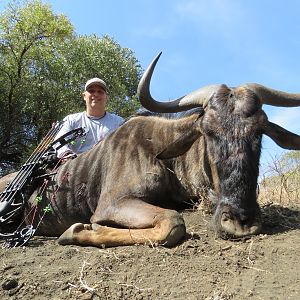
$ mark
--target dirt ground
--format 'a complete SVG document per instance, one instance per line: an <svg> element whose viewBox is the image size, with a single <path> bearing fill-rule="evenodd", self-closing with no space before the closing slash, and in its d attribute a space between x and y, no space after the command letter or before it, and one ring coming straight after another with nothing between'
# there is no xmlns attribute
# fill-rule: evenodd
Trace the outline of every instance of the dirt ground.
<svg viewBox="0 0 300 300"><path fill-rule="evenodd" d="M189 236L178 246L170 249L159 246L148 247L143 245L105 249L73 246L59 246L54 239L34 237L27 246L13 249L0 249L0 299L116 299L209 299L213 300L232 299L300 299L300 207L284 207L272 204L263 207L263 218L264 226L262 234L242 241L228 241L215 238L214 233L206 229L211 216L205 216L201 210L187 211L183 212Z"/></svg>

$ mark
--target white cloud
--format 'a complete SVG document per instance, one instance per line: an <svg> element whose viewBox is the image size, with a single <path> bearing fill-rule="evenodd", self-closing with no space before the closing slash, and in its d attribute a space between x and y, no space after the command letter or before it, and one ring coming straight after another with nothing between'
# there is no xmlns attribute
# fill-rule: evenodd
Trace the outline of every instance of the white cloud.
<svg viewBox="0 0 300 300"><path fill-rule="evenodd" d="M148 17L140 27L135 29L135 34L139 36L144 36L154 38L165 39L176 36L182 27L186 25L195 33L200 32L209 34L217 31L219 36L223 36L230 39L235 38L233 34L237 29L241 32L245 19L245 8L240 5L240 2L229 0L225 1L219 0L189 0L187 1L171 1L169 2L167 11L157 10L157 6L148 11L148 14L153 17ZM156 22L152 22L155 15Z"/></svg>

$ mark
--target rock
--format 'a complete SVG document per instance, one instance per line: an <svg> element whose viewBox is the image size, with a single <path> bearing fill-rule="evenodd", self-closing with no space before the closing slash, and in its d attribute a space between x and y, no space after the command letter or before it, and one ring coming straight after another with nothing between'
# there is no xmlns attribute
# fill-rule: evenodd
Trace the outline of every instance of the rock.
<svg viewBox="0 0 300 300"><path fill-rule="evenodd" d="M10 290L16 288L18 286L18 282L17 279L9 279L5 280L2 284L3 285L1 285L4 290Z"/></svg>

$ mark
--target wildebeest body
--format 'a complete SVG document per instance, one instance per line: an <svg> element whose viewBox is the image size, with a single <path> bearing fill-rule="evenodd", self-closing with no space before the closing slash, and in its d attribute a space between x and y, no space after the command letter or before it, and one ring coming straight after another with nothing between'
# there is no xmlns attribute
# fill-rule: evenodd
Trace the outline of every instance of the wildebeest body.
<svg viewBox="0 0 300 300"><path fill-rule="evenodd" d="M156 156L170 144L190 130L200 116L196 114L179 120L172 120L155 117L134 117L88 152L79 155L76 159L66 162L59 170L53 181L49 185L47 189L50 193L45 193L46 203L51 203L53 214L47 214L39 227L39 233L50 235L49 229L54 231L51 235L59 235L76 222L89 223L92 215L98 206L100 210L104 212L124 197L129 196L140 199L151 204L167 208L178 208L183 203L190 203L190 199L198 196L199 183L203 186L210 186L209 173L205 167L203 139L192 145L188 153L176 158L164 160L160 160ZM113 225L122 225L106 219L105 218L97 223ZM36 195L30 198L33 202Z"/></svg>
<svg viewBox="0 0 300 300"><path fill-rule="evenodd" d="M168 246L176 245L184 236L186 231L182 215L176 211L183 204L208 196L214 206L215 211L212 220L213 229L222 237L241 237L258 233L261 228L260 210L256 198L262 134L268 135L281 147L289 149L300 149L300 137L269 121L262 108L262 104L269 104L277 106L300 106L300 95L273 90L257 84L247 84L232 89L224 85L213 85L202 88L178 99L167 102L159 102L153 99L149 91L150 81L158 56L150 65L141 79L138 89L138 96L143 106L151 111L170 113L184 111L193 108L200 108L200 112L177 119L166 119L153 116L141 116L132 118L89 151L62 165L44 193L44 206L50 202L53 212L45 215L42 206L36 220L44 216L38 228L40 234L58 236L60 244L100 245L111 246L158 242ZM35 193L31 198L24 215L30 223L35 200Z"/></svg>

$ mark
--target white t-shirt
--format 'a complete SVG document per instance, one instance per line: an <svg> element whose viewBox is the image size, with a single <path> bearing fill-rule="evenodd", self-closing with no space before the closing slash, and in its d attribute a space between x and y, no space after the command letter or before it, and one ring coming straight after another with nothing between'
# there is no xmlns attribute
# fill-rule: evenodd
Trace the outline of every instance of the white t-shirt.
<svg viewBox="0 0 300 300"><path fill-rule="evenodd" d="M104 116L99 118L90 116L88 116L86 112L81 112L66 116L63 121L63 125L56 137L57 138L74 129L81 127L86 131L86 135L78 138L69 144L64 146L57 150L58 157L61 157L63 153L70 150L75 153L78 154L82 153L92 148L96 143L100 141L109 133L116 129L124 122L123 118L112 113L106 112Z"/></svg>

